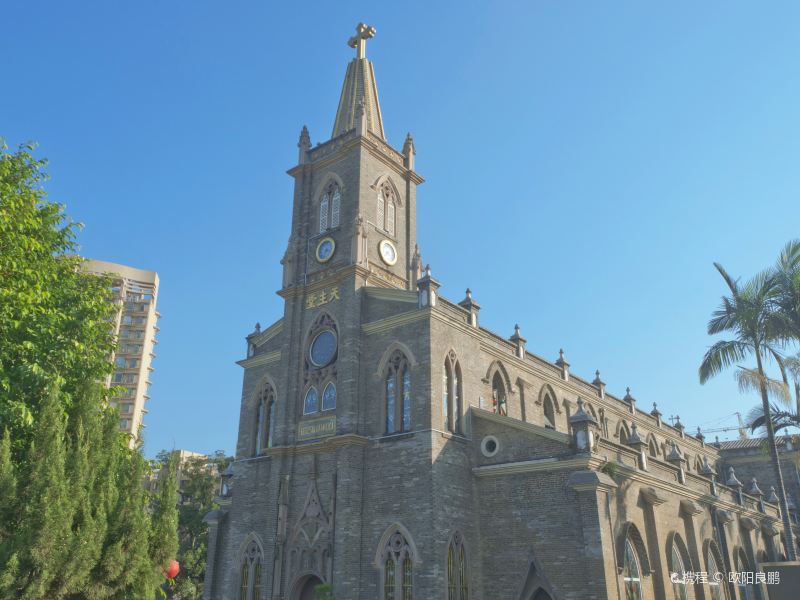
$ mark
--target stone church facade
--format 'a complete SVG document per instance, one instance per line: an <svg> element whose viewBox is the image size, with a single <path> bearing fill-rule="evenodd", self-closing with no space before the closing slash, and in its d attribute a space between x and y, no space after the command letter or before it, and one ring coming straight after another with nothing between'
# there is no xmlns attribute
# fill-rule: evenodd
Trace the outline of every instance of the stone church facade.
<svg viewBox="0 0 800 600"><path fill-rule="evenodd" d="M519 329L507 338L480 327L479 307L470 292L458 303L438 295L439 283L422 264L416 237L417 186L424 182L414 167L415 147L409 135L399 152L386 141L372 63L365 57L365 44L375 30L361 24L351 42L357 56L348 65L331 139L313 147L305 127L300 135L298 164L288 172L295 180L291 237L282 261L284 314L276 323L248 335L236 459L226 477L220 509L209 514L208 563L204 598L218 600L307 600L318 583L330 583L337 600L393 600L693 598L707 600L763 597L763 586L714 581L715 572L755 571L759 563L782 556L781 525L776 498L752 480L738 482L735 472L723 469L719 448L664 422L657 410L643 410L629 393L622 399L607 393L598 373L592 382L573 375L563 353L553 362L529 352ZM705 571L709 582L675 584L669 572Z"/></svg>

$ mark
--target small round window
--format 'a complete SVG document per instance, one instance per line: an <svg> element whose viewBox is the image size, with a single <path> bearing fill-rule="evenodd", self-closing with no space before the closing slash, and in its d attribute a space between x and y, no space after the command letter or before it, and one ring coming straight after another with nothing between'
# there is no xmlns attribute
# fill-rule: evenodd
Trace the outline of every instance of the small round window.
<svg viewBox="0 0 800 600"><path fill-rule="evenodd" d="M489 435L489 436L484 437L481 443L481 451L484 456L490 458L497 454L499 450L499 443L498 439L494 436Z"/></svg>
<svg viewBox="0 0 800 600"><path fill-rule="evenodd" d="M330 363L333 359L336 353L337 347L337 339L335 333L331 330L325 330L318 334L314 339L310 348L310 359L313 364L318 367L323 367Z"/></svg>

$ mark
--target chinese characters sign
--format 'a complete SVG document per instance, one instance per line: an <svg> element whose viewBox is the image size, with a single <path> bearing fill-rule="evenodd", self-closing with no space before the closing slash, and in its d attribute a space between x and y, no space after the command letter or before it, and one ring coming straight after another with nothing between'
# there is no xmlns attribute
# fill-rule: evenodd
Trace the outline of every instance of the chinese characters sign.
<svg viewBox="0 0 800 600"><path fill-rule="evenodd" d="M334 286L334 287L323 289L317 292L310 292L306 299L305 309L311 309L325 305L340 299L340 292L338 286Z"/></svg>

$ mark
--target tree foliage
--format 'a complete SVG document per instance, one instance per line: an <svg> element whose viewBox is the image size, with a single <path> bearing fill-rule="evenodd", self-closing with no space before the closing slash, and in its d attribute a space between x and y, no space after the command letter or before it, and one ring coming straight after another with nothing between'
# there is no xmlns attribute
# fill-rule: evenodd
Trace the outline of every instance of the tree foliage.
<svg viewBox="0 0 800 600"><path fill-rule="evenodd" d="M181 565L181 573L170 596L176 600L194 600L201 597L205 573L208 531L207 525L203 520L206 514L219 506L214 502L218 492L219 476L231 462L231 458L225 456L224 451L217 451L212 458L190 458L180 467L182 484L180 488L181 502L179 506L179 542L178 559ZM163 458L167 453L159 453Z"/></svg>
<svg viewBox="0 0 800 600"><path fill-rule="evenodd" d="M118 309L111 303L110 279L81 272L75 236L80 227L66 216L62 206L48 202L43 187L45 162L34 158L31 145L11 154L0 142L0 599L38 600L153 599L177 546L175 496L162 496L154 504L142 484L148 466L139 447L131 449L127 436L118 431L119 414L108 402L111 393L103 383L113 369L110 360L115 347L111 323Z"/></svg>

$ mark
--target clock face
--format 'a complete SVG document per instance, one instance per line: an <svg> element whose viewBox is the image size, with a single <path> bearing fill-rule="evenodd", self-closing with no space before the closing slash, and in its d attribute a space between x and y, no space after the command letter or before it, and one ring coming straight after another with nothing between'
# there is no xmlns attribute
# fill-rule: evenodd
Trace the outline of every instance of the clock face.
<svg viewBox="0 0 800 600"><path fill-rule="evenodd" d="M325 330L318 334L314 339L310 348L310 359L313 364L318 367L323 367L330 363L333 359L336 353L337 347L337 339L335 333L330 330Z"/></svg>
<svg viewBox="0 0 800 600"><path fill-rule="evenodd" d="M397 251L392 242L387 240L383 240L380 244L379 249L381 257L386 264L391 266L397 263Z"/></svg>
<svg viewBox="0 0 800 600"><path fill-rule="evenodd" d="M331 259L335 250L335 241L329 237L324 238L318 243L316 251L316 258L318 262L325 263Z"/></svg>

